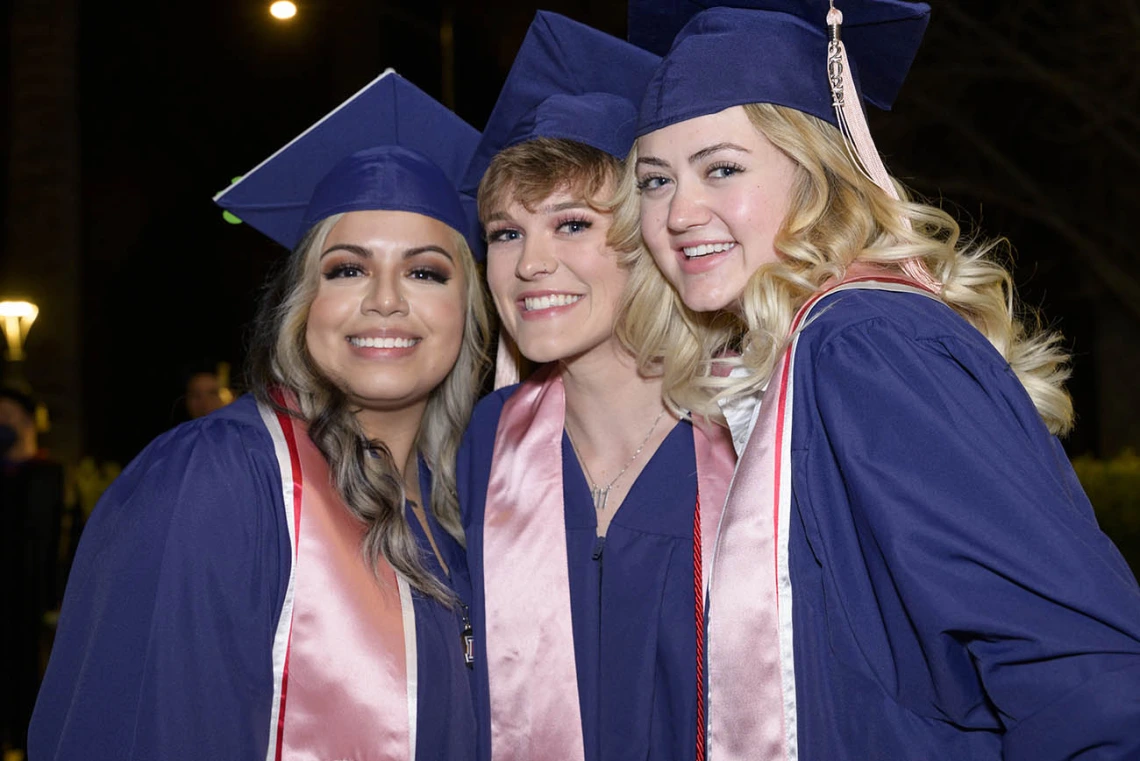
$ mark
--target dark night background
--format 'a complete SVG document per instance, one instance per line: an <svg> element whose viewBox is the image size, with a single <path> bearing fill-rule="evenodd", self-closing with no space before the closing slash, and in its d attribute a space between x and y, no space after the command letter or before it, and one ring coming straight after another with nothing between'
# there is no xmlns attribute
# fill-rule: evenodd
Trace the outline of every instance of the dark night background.
<svg viewBox="0 0 1140 761"><path fill-rule="evenodd" d="M125 463L149 440L179 419L183 368L209 359L242 364L244 333L265 274L285 253L248 227L225 224L210 197L391 65L437 98L444 96L440 24L450 16L454 30L454 108L481 128L536 6L533 2L300 0L298 17L282 24L268 16L268 0L202 0L195 4L80 3L76 0L15 0L1 18L8 71L0 136L5 184L0 295L29 294L42 310L28 340L25 374L52 409L55 427L45 442L68 461L84 454ZM1140 359L1132 338L1140 321L1140 261L1133 234L1140 211L1136 177L1140 170L1140 5L1134 0L1052 3L943 0L936 2L927 39L892 115L872 113L872 127L889 167L917 190L993 234L1006 234L1016 249L1016 281L1026 302L1041 306L1075 351L1073 391L1079 417L1068 451L1109 456L1140 443L1140 406L1134 390ZM541 5L624 37L625 4L608 0L566 1Z"/></svg>

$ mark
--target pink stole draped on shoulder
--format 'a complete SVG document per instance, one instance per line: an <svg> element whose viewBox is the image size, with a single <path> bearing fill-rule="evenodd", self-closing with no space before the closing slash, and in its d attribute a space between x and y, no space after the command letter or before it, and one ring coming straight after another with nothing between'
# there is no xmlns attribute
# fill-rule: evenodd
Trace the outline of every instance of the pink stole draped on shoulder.
<svg viewBox="0 0 1140 761"><path fill-rule="evenodd" d="M528 761L546 758L574 761L585 758L575 660L563 496L562 441L565 418L564 383L553 364L523 383L503 406L496 435L484 516L484 569L487 658L490 692L492 757L497 761ZM693 426L706 550L710 550L735 460L730 436L723 428Z"/></svg>
<svg viewBox="0 0 1140 761"><path fill-rule="evenodd" d="M863 275L859 274L815 295L800 309L791 326L793 338L770 378L751 436L742 454L721 520L710 571L708 643L709 665L708 748L710 761L790 761L798 756L794 662L792 648L792 591L788 562L788 531L792 489L790 456L796 335L822 296L842 290L871 289L918 293L937 298L910 281L884 275Z"/></svg>
<svg viewBox="0 0 1140 761"><path fill-rule="evenodd" d="M381 558L379 578L364 561L361 546L365 526L349 513L333 487L327 463L310 439L302 421L262 405L261 416L273 438L280 466L294 558L274 645L275 696L267 761L337 761L413 761L415 756L417 695L415 620L409 585Z"/></svg>

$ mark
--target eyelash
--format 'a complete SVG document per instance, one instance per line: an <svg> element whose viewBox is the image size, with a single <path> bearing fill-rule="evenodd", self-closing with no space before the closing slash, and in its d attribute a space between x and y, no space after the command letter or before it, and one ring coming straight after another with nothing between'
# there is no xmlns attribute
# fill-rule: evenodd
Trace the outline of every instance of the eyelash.
<svg viewBox="0 0 1140 761"><path fill-rule="evenodd" d="M636 184L637 191L640 193L659 189L661 185L650 187L650 183L657 181L668 182L668 178L660 175L650 175L638 180Z"/></svg>
<svg viewBox="0 0 1140 761"><path fill-rule="evenodd" d="M510 240L517 240L520 235L519 231L513 228L505 227L486 232L486 241L488 245L506 242ZM514 235L514 236L508 240L503 236Z"/></svg>
<svg viewBox="0 0 1140 761"><path fill-rule="evenodd" d="M486 231L486 241L489 246L494 244L512 242L522 237L521 232L515 228L506 227ZM571 235L581 234L593 226L593 221L584 217L572 217L556 220L555 231L562 231L567 225L579 225L581 229L574 231L564 231Z"/></svg>
<svg viewBox="0 0 1140 761"><path fill-rule="evenodd" d="M732 162L720 162L709 167L706 172L710 175L714 172L727 169L731 172L730 176L744 172L744 167ZM717 179L724 179L724 177L714 178Z"/></svg>
<svg viewBox="0 0 1140 761"><path fill-rule="evenodd" d="M723 179L744 172L745 168L738 164L731 162L719 162L710 166L706 170L706 175L713 179ZM669 178L659 175L650 175L637 180L636 187L638 192L642 193L659 189L666 183L670 182ZM728 170L729 173L725 176L717 177L711 175L722 170ZM659 181L661 184L656 185L652 184Z"/></svg>
<svg viewBox="0 0 1140 761"><path fill-rule="evenodd" d="M328 280L352 277L359 277L367 274L365 268L353 263L341 263L333 266L323 273L323 277ZM450 274L431 267L420 266L412 269L408 274L412 279L433 281L445 285L451 278Z"/></svg>
<svg viewBox="0 0 1140 761"><path fill-rule="evenodd" d="M352 263L340 263L331 267L323 273L324 279L329 280L347 277L355 277L359 276L365 272L363 268L356 264ZM350 272L355 274L349 275Z"/></svg>
<svg viewBox="0 0 1140 761"><path fill-rule="evenodd" d="M421 280L429 280L441 284L445 284L452 278L449 274L430 267L417 267L409 273L414 279Z"/></svg>
<svg viewBox="0 0 1140 761"><path fill-rule="evenodd" d="M582 229L572 232L567 231L569 234L574 235L580 234L591 228L593 224L591 220L581 217L573 217L559 220L555 226L556 231L560 231L565 227L569 225L580 225Z"/></svg>

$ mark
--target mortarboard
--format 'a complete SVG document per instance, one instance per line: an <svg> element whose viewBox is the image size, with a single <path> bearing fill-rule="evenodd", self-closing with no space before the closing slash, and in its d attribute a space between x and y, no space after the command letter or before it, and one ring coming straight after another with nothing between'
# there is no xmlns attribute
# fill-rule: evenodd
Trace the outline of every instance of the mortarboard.
<svg viewBox="0 0 1140 761"><path fill-rule="evenodd" d="M334 213L362 210L409 211L436 218L465 235L477 257L482 249L472 199L462 198L457 186L479 140L478 131L390 68L214 198L216 203L285 247L293 249L311 226Z"/></svg>
<svg viewBox="0 0 1140 761"><path fill-rule="evenodd" d="M640 98L661 58L641 48L563 16L540 10L530 25L506 79L460 188L472 196L495 155L508 147L539 138L569 139L587 145L624 160L634 142ZM518 363L508 342L500 335L496 365L495 388L518 382Z"/></svg>
<svg viewBox="0 0 1140 761"><path fill-rule="evenodd" d="M760 102L787 106L837 124L828 75L828 0L629 0L629 37L635 44L665 56L643 98L637 134L641 135L672 124L747 103ZM863 99L881 109L889 109L901 87L925 31L930 9L925 3L896 0L849 0L835 4L843 12L842 36Z"/></svg>
<svg viewBox="0 0 1140 761"><path fill-rule="evenodd" d="M482 137L461 188L472 195L495 155L504 149L539 137L567 139L580 142L624 160L633 142L639 105L646 85L659 62L659 57L627 42L555 13L539 11L530 25L483 132Z"/></svg>

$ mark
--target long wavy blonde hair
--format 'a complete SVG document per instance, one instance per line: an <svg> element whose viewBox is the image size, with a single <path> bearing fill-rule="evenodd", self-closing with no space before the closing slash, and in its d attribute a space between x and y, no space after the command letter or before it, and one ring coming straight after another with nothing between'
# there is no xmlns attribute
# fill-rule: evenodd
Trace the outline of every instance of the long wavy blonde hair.
<svg viewBox="0 0 1140 761"><path fill-rule="evenodd" d="M309 436L328 463L335 488L349 510L368 527L361 547L367 563L374 568L381 556L419 592L450 605L456 601L452 592L425 568L420 548L405 517L403 479L384 442L367 440L346 393L318 368L306 347L306 321L319 284L319 256L327 237L343 214L336 214L313 226L266 289L254 324L248 385L261 402L277 407L272 395L274 388L293 392L299 403L299 416L308 426ZM460 543L464 542L456 487L455 460L460 440L487 368L490 331L488 304L474 259L465 238L455 231L453 244L466 279L464 336L457 361L442 383L431 392L414 446L432 469L430 509L444 529Z"/></svg>
<svg viewBox="0 0 1140 761"><path fill-rule="evenodd" d="M615 226L628 245L640 244L627 258L631 267L631 284L617 333L638 358L640 371L661 373L665 397L673 407L717 418L717 401L739 394L760 392L789 342L790 325L798 308L828 280L841 277L855 261L897 271L909 259L920 261L942 286L939 298L980 331L1009 363L1051 431L1060 435L1072 428L1072 403L1063 385L1068 376L1068 357L1059 335L1042 329L1037 313L1019 306L1010 274L999 260L1010 255L1006 239L963 238L958 223L941 209L912 199L896 180L901 200L893 200L854 166L837 128L813 116L774 104L750 104L743 107L754 127L797 166L788 213L773 242L780 260L757 269L739 298L739 313L696 313L688 309L658 270L640 238L639 217L640 201L636 186L637 144L630 153L618 192ZM713 368L717 363L747 367L747 377L731 378Z"/></svg>

